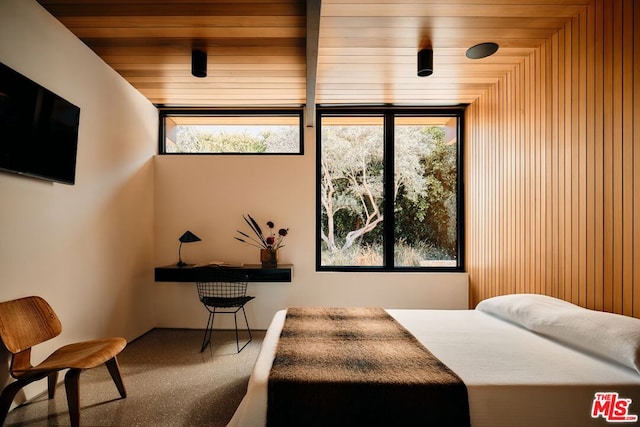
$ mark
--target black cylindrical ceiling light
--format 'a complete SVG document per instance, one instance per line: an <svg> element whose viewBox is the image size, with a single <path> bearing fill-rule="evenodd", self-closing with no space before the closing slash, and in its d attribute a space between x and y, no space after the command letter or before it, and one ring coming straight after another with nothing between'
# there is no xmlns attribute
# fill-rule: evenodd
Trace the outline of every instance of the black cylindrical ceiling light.
<svg viewBox="0 0 640 427"><path fill-rule="evenodd" d="M207 76L207 53L201 50L192 50L192 56L191 71L193 76L196 77L202 78Z"/></svg>
<svg viewBox="0 0 640 427"><path fill-rule="evenodd" d="M433 72L433 50L429 48L427 49L419 50L417 58L417 76L422 77L430 76Z"/></svg>

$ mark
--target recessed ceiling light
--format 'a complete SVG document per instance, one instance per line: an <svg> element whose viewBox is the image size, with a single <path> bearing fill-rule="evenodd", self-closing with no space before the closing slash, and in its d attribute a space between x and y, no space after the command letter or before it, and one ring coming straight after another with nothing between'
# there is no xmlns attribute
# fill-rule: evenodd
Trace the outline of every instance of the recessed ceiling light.
<svg viewBox="0 0 640 427"><path fill-rule="evenodd" d="M466 51L466 57L470 59L479 59L487 57L493 55L498 49L498 44L491 42L487 42L485 43L481 43L471 47Z"/></svg>

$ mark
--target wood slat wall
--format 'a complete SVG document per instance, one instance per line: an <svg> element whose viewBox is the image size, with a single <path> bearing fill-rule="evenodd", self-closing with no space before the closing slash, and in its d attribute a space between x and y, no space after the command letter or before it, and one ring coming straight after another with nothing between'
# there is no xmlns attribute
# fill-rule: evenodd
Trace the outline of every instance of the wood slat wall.
<svg viewBox="0 0 640 427"><path fill-rule="evenodd" d="M640 3L629 0L594 0L592 5L548 40L482 97L468 108L466 146L467 269L471 282L470 307L487 297L516 292L540 293L562 298L588 308L618 313L640 318Z"/></svg>

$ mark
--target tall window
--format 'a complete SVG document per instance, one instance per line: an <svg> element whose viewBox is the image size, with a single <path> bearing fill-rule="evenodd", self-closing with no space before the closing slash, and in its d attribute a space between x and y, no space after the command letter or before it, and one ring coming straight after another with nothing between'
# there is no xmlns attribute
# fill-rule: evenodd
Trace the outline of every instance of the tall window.
<svg viewBox="0 0 640 427"><path fill-rule="evenodd" d="M318 110L317 131L317 174L317 266L318 270L411 271L462 271L463 241L461 142L463 110L459 108L448 110L423 110L415 109L353 110L324 108Z"/></svg>
<svg viewBox="0 0 640 427"><path fill-rule="evenodd" d="M233 110L229 111L181 109L162 109L160 113L161 126L160 145L159 150L160 154L303 154L302 110Z"/></svg>

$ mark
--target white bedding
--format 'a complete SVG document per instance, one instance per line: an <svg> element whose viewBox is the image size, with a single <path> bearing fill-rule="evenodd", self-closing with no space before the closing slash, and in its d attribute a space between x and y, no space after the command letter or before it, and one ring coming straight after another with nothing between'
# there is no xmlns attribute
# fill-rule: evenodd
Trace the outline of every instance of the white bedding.
<svg viewBox="0 0 640 427"><path fill-rule="evenodd" d="M386 310L437 357L461 377L468 389L471 420L474 427L527 426L570 426L611 425L602 417L592 418L591 413L595 392L617 392L620 398L632 399L628 413L640 415L640 375L632 369L613 362L584 353L479 310ZM267 382L278 339L286 314L285 310L277 312L266 334L248 385L247 393L228 426L262 426L266 425Z"/></svg>

